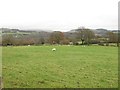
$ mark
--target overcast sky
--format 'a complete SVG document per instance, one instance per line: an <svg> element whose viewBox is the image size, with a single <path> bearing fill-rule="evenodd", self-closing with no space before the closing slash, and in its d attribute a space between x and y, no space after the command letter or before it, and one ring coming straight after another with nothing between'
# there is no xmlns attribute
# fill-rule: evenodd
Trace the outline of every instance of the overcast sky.
<svg viewBox="0 0 120 90"><path fill-rule="evenodd" d="M66 31L77 28L83 26L89 28L95 29L97 28L114 29L118 29L118 1L120 0L0 0L0 28L2 27L24 29L40 29L55 30Z"/></svg>

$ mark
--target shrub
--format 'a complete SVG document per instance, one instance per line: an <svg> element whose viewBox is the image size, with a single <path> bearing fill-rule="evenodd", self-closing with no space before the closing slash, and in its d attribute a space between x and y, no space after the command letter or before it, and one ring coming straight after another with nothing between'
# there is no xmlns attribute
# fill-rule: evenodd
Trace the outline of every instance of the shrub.
<svg viewBox="0 0 120 90"><path fill-rule="evenodd" d="M97 45L104 46L104 43L100 43Z"/></svg>
<svg viewBox="0 0 120 90"><path fill-rule="evenodd" d="M109 46L109 43L106 43L106 46Z"/></svg>

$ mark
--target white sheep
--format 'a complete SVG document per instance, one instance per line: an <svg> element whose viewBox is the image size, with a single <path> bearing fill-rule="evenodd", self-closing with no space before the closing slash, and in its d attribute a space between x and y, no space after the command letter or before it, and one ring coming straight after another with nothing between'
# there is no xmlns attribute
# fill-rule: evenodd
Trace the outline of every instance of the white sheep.
<svg viewBox="0 0 120 90"><path fill-rule="evenodd" d="M53 48L52 51L56 51L56 48Z"/></svg>

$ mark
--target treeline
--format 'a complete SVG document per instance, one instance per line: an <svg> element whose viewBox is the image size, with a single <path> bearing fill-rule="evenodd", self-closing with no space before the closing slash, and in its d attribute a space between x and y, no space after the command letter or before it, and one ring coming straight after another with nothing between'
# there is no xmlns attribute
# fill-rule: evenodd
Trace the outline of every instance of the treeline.
<svg viewBox="0 0 120 90"><path fill-rule="evenodd" d="M116 46L119 46L120 41L119 39L120 37L119 33L114 33L110 31L106 32L106 34L104 36L98 35L93 32L93 30L86 28L78 28L77 30L76 28L74 32L62 32L58 31L48 32L43 32L45 31L35 33L27 34L23 35L25 34L21 34L15 33L14 34L8 33L4 33L2 36L2 42L0 42L0 45L5 46L11 45L15 46L28 45L42 45L47 44L51 45L55 44L66 45L87 45L96 44L104 46L104 45L109 46L110 43L116 43Z"/></svg>

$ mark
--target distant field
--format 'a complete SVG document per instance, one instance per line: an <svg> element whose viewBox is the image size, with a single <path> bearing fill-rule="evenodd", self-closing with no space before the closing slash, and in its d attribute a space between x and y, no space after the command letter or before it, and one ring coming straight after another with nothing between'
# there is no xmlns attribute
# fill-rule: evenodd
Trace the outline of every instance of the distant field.
<svg viewBox="0 0 120 90"><path fill-rule="evenodd" d="M66 88L64 87L71 88L117 88L118 86L118 49L117 47L95 46L88 46L84 47L80 46L30 46L31 47L25 46L19 46L17 47L3 47L3 54L2 52L3 60L3 73L4 87L7 88L29 88ZM54 52L50 50L54 47L58 50Z"/></svg>

